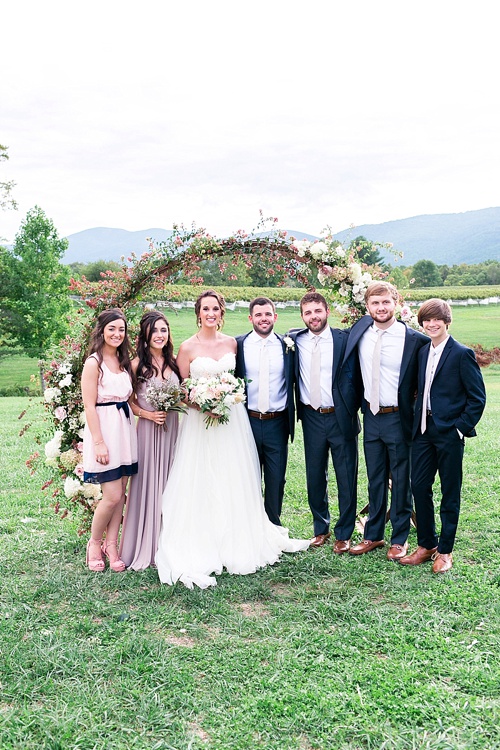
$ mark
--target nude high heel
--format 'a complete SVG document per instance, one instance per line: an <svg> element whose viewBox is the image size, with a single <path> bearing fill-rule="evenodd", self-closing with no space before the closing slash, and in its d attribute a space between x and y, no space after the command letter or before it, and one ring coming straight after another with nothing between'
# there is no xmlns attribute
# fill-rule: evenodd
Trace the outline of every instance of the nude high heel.
<svg viewBox="0 0 500 750"><path fill-rule="evenodd" d="M102 547L102 551L104 555L108 558L110 569L116 572L124 572L126 568L125 564L119 557L117 549L117 541L110 541L106 540Z"/></svg>
<svg viewBox="0 0 500 750"><path fill-rule="evenodd" d="M86 552L86 564L89 570L93 572L103 572L105 569L105 565L102 553L101 544L100 540L95 540L91 538L87 543ZM93 557L91 557L91 548L93 551ZM98 558L95 552L98 550Z"/></svg>

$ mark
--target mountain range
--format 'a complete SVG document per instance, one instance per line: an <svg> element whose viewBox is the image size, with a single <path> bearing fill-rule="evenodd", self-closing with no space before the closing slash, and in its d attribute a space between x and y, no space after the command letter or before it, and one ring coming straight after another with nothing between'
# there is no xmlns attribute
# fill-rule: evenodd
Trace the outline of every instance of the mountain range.
<svg viewBox="0 0 500 750"><path fill-rule="evenodd" d="M470 264L490 260L500 260L500 207L453 214L423 215L376 224L361 225L341 231L334 236L346 245L360 235L373 242L392 243L395 250L403 251L403 259L397 263L410 266L420 259L433 260L437 265ZM132 232L121 229L105 228L92 228L68 236L69 246L63 259L64 263L82 262L86 263L101 259L120 261L122 256L126 258L133 252L139 255L148 250L148 238L158 241L165 241L172 232L158 227ZM300 238L316 239L313 235L289 229L288 235ZM383 250L382 254L389 263L395 263L394 255Z"/></svg>

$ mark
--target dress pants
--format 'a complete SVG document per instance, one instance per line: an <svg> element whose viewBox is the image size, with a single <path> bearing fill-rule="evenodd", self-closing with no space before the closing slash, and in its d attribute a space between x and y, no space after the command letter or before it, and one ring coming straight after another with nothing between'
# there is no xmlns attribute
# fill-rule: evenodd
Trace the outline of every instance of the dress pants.
<svg viewBox="0 0 500 750"><path fill-rule="evenodd" d="M328 497L328 454L331 453L336 478L339 510L339 518L334 528L335 538L341 540L350 539L355 525L357 497L358 447L357 436L346 439L340 429L335 413L323 414L303 407L302 418L308 500L313 517L314 535L329 533L330 517Z"/></svg>
<svg viewBox="0 0 500 750"><path fill-rule="evenodd" d="M389 474L392 482L390 516L392 528L391 544L405 544L409 533L412 508L410 485L410 446L405 442L402 431L399 412L373 415L368 409L364 415L364 451L368 480L369 514L364 531L364 538L373 541L384 540L388 498Z"/></svg>
<svg viewBox="0 0 500 750"><path fill-rule="evenodd" d="M412 469L411 484L414 498L417 521L417 530L418 544L428 550L437 546L440 553L449 554L453 549L459 517L462 479L462 466L465 440L459 436L455 426L444 432L439 432L431 415L427 420L427 427L424 435L419 431L414 440L412 452ZM438 539L436 532L433 496L433 485L436 473L439 473L442 497L440 507L441 532Z"/></svg>
<svg viewBox="0 0 500 750"><path fill-rule="evenodd" d="M249 415L250 424L256 445L264 481L264 506L269 519L274 525L281 525L280 518L284 493L288 451L288 414L284 412L272 420L261 420Z"/></svg>

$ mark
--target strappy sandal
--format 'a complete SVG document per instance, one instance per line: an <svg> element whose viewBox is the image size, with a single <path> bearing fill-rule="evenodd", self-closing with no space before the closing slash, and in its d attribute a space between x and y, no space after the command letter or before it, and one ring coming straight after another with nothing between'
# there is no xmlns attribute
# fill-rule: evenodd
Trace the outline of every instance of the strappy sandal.
<svg viewBox="0 0 500 750"><path fill-rule="evenodd" d="M125 563L119 558L117 548L117 541L110 541L106 540L101 548L103 554L108 558L110 569L116 572L124 572L126 568Z"/></svg>
<svg viewBox="0 0 500 750"><path fill-rule="evenodd" d="M86 564L89 570L93 572L103 572L105 569L105 563L103 558L101 546L101 542L97 540L93 540L92 538L87 542L86 553ZM90 552L91 548L99 550L99 557L90 557Z"/></svg>

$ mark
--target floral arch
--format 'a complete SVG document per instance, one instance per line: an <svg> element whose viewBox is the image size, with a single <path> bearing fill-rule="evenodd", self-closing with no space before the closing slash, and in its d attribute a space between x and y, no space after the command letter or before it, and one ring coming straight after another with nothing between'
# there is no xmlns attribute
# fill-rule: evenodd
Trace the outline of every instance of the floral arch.
<svg viewBox="0 0 500 750"><path fill-rule="evenodd" d="M107 271L100 282L91 283L84 279L71 281L70 291L84 302L72 323L72 333L61 342L53 359L46 364L45 375L47 386L44 395L48 427L36 439L40 446L49 437L42 450L32 454L26 463L32 473L43 466L49 467L50 476L41 488L50 496L56 512L63 517L78 510L80 519L79 535L88 531L94 509L101 496L99 486L82 483L83 469L82 462L83 406L80 388L80 378L89 338L97 316L104 309L118 307L126 313L148 295L156 293L175 299L175 288L171 285L181 277L185 278L195 287L201 287L200 263L205 260L221 258L221 271L227 267L227 257L235 267L241 260L248 268L257 263L276 279L277 286L284 286L291 277L309 288L306 273L314 268L322 285L321 292L341 311L344 323L351 323L364 314L364 291L370 282L385 275L380 269L367 267L360 261L355 248L347 250L326 230L318 241L297 240L276 227L277 219L261 218L257 228L248 234L241 229L228 238L219 239L202 229L174 226L169 240L155 244L152 240L148 251L139 257L132 254L117 272Z"/></svg>

